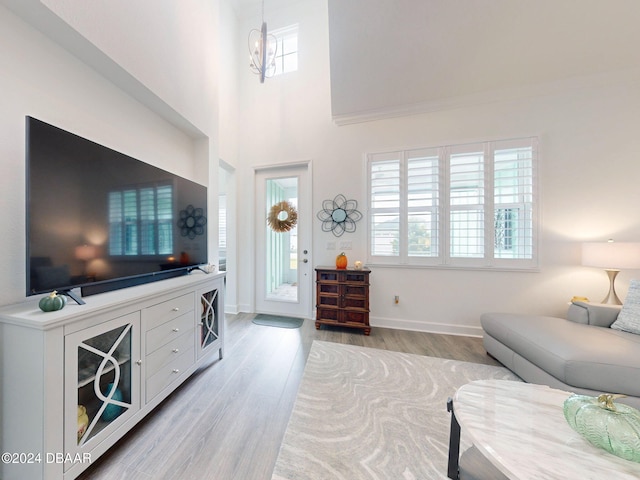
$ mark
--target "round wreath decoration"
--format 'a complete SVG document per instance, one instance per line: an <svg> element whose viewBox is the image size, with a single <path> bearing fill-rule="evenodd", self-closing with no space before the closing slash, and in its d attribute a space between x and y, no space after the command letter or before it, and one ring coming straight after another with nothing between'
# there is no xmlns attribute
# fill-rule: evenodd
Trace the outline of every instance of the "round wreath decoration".
<svg viewBox="0 0 640 480"><path fill-rule="evenodd" d="M267 220L270 227L273 230L281 233L290 231L297 223L297 219L298 215L295 207L286 201L281 201L271 207Z"/></svg>

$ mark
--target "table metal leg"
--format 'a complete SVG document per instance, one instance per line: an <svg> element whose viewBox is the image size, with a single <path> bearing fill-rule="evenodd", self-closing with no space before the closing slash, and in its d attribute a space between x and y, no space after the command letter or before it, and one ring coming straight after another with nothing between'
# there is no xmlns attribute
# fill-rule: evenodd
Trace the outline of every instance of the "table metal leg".
<svg viewBox="0 0 640 480"><path fill-rule="evenodd" d="M447 477L454 480L459 480L459 464L460 442L460 438L461 428L455 416L452 397L447 399L447 411L451 413L450 438L449 445L448 464Z"/></svg>

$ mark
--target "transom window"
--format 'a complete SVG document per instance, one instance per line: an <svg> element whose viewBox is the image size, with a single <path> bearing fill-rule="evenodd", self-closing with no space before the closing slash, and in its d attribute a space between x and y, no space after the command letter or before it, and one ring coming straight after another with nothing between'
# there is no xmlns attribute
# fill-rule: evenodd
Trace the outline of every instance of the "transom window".
<svg viewBox="0 0 640 480"><path fill-rule="evenodd" d="M295 71L298 69L298 25L296 24L291 26L271 31L270 33L276 37L277 43L275 62L276 70L275 68L274 76Z"/></svg>
<svg viewBox="0 0 640 480"><path fill-rule="evenodd" d="M368 222L369 236L368 261L372 264L425 265L463 267L535 268L537 264L534 247L536 238L535 174L537 159L537 138L531 137L520 139L367 154L369 211Z"/></svg>
<svg viewBox="0 0 640 480"><path fill-rule="evenodd" d="M109 192L108 202L109 214L109 254L114 256L155 255L173 255L173 186L169 184L149 185L132 187L121 190Z"/></svg>

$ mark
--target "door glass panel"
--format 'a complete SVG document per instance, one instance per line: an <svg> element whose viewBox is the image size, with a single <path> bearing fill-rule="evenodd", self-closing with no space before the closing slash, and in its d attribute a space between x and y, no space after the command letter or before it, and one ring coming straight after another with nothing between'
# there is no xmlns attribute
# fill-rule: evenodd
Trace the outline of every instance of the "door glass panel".
<svg viewBox="0 0 640 480"><path fill-rule="evenodd" d="M266 298L273 301L292 302L298 302L298 267L297 263L298 255L297 217L298 199L298 177L285 177L266 180L266 197L267 217L265 250L266 265L265 274Z"/></svg>

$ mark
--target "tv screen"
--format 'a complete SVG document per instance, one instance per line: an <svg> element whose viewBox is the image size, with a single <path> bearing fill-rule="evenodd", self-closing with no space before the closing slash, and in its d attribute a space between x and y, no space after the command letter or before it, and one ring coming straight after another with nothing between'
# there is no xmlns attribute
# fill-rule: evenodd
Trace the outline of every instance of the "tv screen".
<svg viewBox="0 0 640 480"><path fill-rule="evenodd" d="M27 201L26 290L28 295L57 291L66 292L80 286L83 296L184 274L199 265L207 264L207 189L203 186L31 117L26 118Z"/></svg>

